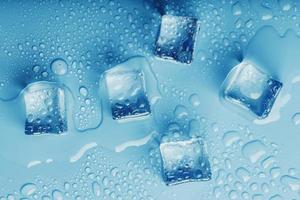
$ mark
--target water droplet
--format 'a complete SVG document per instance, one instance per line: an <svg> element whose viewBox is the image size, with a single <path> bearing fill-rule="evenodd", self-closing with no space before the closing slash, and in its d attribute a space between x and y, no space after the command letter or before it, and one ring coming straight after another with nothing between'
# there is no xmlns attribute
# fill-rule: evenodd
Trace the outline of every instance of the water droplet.
<svg viewBox="0 0 300 200"><path fill-rule="evenodd" d="M189 101L191 104L192 105L195 107L198 107L200 104L200 99L198 95L199 94L193 94L189 97Z"/></svg>
<svg viewBox="0 0 300 200"><path fill-rule="evenodd" d="M233 4L232 9L232 14L235 15L241 15L242 13L241 6L239 2L235 2L237 3Z"/></svg>
<svg viewBox="0 0 300 200"><path fill-rule="evenodd" d="M52 199L55 200L63 200L64 199L63 196L62 192L58 190L54 190L52 193Z"/></svg>
<svg viewBox="0 0 300 200"><path fill-rule="evenodd" d="M275 195L271 197L270 196L269 200L283 200L283 198L279 195Z"/></svg>
<svg viewBox="0 0 300 200"><path fill-rule="evenodd" d="M299 191L300 189L300 179L298 178L286 175L284 176L282 176L280 180L283 185L287 186L293 191Z"/></svg>
<svg viewBox="0 0 300 200"><path fill-rule="evenodd" d="M237 176L238 177L245 182L248 182L250 179L251 178L250 173L246 168L242 167L239 168L235 170L237 171L235 172Z"/></svg>
<svg viewBox="0 0 300 200"><path fill-rule="evenodd" d="M300 125L300 113L295 113L297 114L294 114L292 118L293 124L297 126L298 125Z"/></svg>
<svg viewBox="0 0 300 200"><path fill-rule="evenodd" d="M234 200L239 198L239 196L237 192L238 191L233 190L231 191L230 191L228 195L229 199Z"/></svg>
<svg viewBox="0 0 300 200"><path fill-rule="evenodd" d="M223 137L223 141L226 147L227 145L227 147L231 146L235 143L240 140L240 137L238 132L236 131L227 131L229 132L224 133Z"/></svg>
<svg viewBox="0 0 300 200"><path fill-rule="evenodd" d="M40 68L41 67L37 65L32 68L33 72L37 73L38 71L39 73Z"/></svg>
<svg viewBox="0 0 300 200"><path fill-rule="evenodd" d="M188 113L186 107L182 105L178 105L178 107L177 105L174 111L174 115L179 119L184 118L188 116Z"/></svg>
<svg viewBox="0 0 300 200"><path fill-rule="evenodd" d="M51 68L52 72L58 75L62 75L66 74L68 70L68 66L65 60L64 60L60 58L56 59L51 63Z"/></svg>
<svg viewBox="0 0 300 200"><path fill-rule="evenodd" d="M256 140L249 142L243 146L242 151L243 154L245 158L249 159L252 163L255 163L263 157L266 153L265 145L260 141L259 140Z"/></svg>
<svg viewBox="0 0 300 200"><path fill-rule="evenodd" d="M270 167L271 165L275 163L275 158L272 156L270 156L268 157L261 162L261 165L264 167L262 168L266 168L265 169Z"/></svg>
<svg viewBox="0 0 300 200"><path fill-rule="evenodd" d="M270 169L270 173L273 178L278 178L276 177L280 176L281 170L279 167L275 167Z"/></svg>
<svg viewBox="0 0 300 200"><path fill-rule="evenodd" d="M21 187L20 192L24 195L29 196L33 194L37 189L36 185L32 183L29 183L25 184Z"/></svg>
<svg viewBox="0 0 300 200"><path fill-rule="evenodd" d="M88 95L88 89L86 87L82 86L79 88L79 90L80 94L85 97Z"/></svg>
<svg viewBox="0 0 300 200"><path fill-rule="evenodd" d="M278 1L279 5L283 11L287 11L291 9L293 3L292 0L280 0Z"/></svg>
<svg viewBox="0 0 300 200"><path fill-rule="evenodd" d="M92 188L93 194L97 197L99 197L101 193L101 189L99 183L95 181L95 182L92 183Z"/></svg>

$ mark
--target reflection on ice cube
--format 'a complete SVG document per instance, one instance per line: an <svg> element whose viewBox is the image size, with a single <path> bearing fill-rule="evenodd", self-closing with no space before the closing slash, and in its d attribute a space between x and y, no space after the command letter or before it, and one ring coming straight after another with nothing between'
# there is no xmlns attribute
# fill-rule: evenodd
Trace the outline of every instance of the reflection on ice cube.
<svg viewBox="0 0 300 200"><path fill-rule="evenodd" d="M206 146L203 140L199 138L191 138L193 139L171 142L167 142L161 143L160 148L163 164L163 170L164 180L167 185L172 185L181 183L186 182L211 180L211 170L210 165L207 154Z"/></svg>
<svg viewBox="0 0 300 200"><path fill-rule="evenodd" d="M38 82L28 86L24 91L24 100L26 111L25 134L29 135L38 134L43 134L48 133L59 134L67 131L66 107L65 102L65 96L64 89L58 86L53 83L47 82Z"/></svg>
<svg viewBox="0 0 300 200"><path fill-rule="evenodd" d="M123 119L144 116L151 114L150 105L147 96L145 88L144 74L143 74L142 70L124 68L121 66L119 67L117 66L112 69L107 71L105 74L106 85L111 105L112 115L113 119Z"/></svg>
<svg viewBox="0 0 300 200"><path fill-rule="evenodd" d="M198 30L198 26L197 19L189 17L185 17L168 15L163 15L162 19L159 36L156 45L156 55L162 58L174 60L179 62L188 64L192 62L195 40L196 35Z"/></svg>
<svg viewBox="0 0 300 200"><path fill-rule="evenodd" d="M282 86L282 83L274 79L269 75L263 72L259 69L253 64L248 62L243 62L232 69L226 78L223 84L222 89L222 96L228 101L245 109L250 111L260 118L266 118L271 110L271 109Z"/></svg>

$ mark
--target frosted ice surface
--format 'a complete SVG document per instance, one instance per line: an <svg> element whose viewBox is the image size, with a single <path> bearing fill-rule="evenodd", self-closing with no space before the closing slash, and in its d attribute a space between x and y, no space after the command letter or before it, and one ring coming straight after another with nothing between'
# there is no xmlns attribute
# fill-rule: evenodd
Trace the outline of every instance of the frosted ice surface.
<svg viewBox="0 0 300 200"><path fill-rule="evenodd" d="M160 150L163 162L163 170L164 180L167 185L172 185L181 183L185 182L196 181L203 181L211 179L211 170L210 165L207 154L206 146L203 140L199 138L191 138L193 139L171 142L160 143Z"/></svg>
<svg viewBox="0 0 300 200"><path fill-rule="evenodd" d="M248 62L243 62L237 66L232 69L223 84L223 97L230 102L241 107L250 111L260 118L264 118L268 116L279 92L282 86L282 83L274 79L269 75L263 72L259 69L253 64Z"/></svg>
<svg viewBox="0 0 300 200"><path fill-rule="evenodd" d="M29 135L38 134L50 133L59 134L67 131L67 124L66 109L65 94L64 89L55 85L52 83L43 82L39 82L28 86L24 92L24 100L26 112L25 134Z"/></svg>
<svg viewBox="0 0 300 200"><path fill-rule="evenodd" d="M162 18L159 36L156 45L156 55L161 58L174 60L179 62L188 64L192 62L195 42L195 38L198 30L198 26L197 19L189 17L176 16L168 15L163 15Z"/></svg>
<svg viewBox="0 0 300 200"><path fill-rule="evenodd" d="M150 106L147 96L145 88L145 83L144 76L143 72L139 70L122 68L118 66L106 72L105 75L106 84L111 105L112 115L113 119L122 119L138 117L149 115L151 113Z"/></svg>

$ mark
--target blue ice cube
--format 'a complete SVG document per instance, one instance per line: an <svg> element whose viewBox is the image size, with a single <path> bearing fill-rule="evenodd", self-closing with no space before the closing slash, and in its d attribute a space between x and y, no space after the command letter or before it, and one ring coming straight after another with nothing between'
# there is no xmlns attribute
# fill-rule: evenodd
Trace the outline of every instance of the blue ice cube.
<svg viewBox="0 0 300 200"><path fill-rule="evenodd" d="M163 15L162 19L159 36L156 45L156 55L160 57L165 59L169 59L188 64L192 62L196 35L199 28L198 24L197 19L189 17L176 16L168 15Z"/></svg>
<svg viewBox="0 0 300 200"><path fill-rule="evenodd" d="M24 92L24 100L26 112L25 134L30 135L42 134L49 133L56 134L60 134L67 131L67 122L66 113L65 96L64 89L58 86L53 83L45 82L38 82L28 86Z"/></svg>
<svg viewBox="0 0 300 200"><path fill-rule="evenodd" d="M228 75L225 80L222 87L222 94L224 98L233 104L241 107L252 112L259 118L266 118L270 112L273 105L277 97L282 86L282 83L274 79L269 75L259 69L253 64L249 62L242 62L242 63L233 68Z"/></svg>
<svg viewBox="0 0 300 200"><path fill-rule="evenodd" d="M145 89L145 85L144 74L142 70L126 68L121 65L108 70L105 74L106 88L107 88L111 106L113 120L117 120L126 119L140 117L149 115L151 113L150 106Z"/></svg>
<svg viewBox="0 0 300 200"><path fill-rule="evenodd" d="M211 180L211 170L210 165L207 154L206 146L203 139L197 138L193 138L186 140L179 141L165 142L160 144L160 150L162 158L163 164L163 170L164 180L167 185L173 185L185 182Z"/></svg>

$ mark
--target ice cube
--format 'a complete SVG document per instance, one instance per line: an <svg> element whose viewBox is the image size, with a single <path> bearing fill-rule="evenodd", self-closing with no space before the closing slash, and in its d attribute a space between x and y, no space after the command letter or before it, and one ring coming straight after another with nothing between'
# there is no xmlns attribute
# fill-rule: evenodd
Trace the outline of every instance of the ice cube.
<svg viewBox="0 0 300 200"><path fill-rule="evenodd" d="M203 139L197 138L193 138L191 139L178 141L166 142L160 144L160 150L162 158L163 164L163 174L164 180L167 185L173 185L185 182L211 180L211 170L210 165L207 154L206 145Z"/></svg>
<svg viewBox="0 0 300 200"><path fill-rule="evenodd" d="M121 65L108 70L105 74L106 88L107 88L110 101L111 105L112 115L113 119L116 120L132 118L140 117L149 115L151 113L149 101L146 93L145 86L144 74L142 70L126 68Z"/></svg>
<svg viewBox="0 0 300 200"><path fill-rule="evenodd" d="M67 131L67 122L66 113L65 96L64 89L58 86L53 83L45 82L38 82L28 86L24 91L24 100L26 112L25 134L30 135L42 134L49 133L56 134L60 134Z"/></svg>
<svg viewBox="0 0 300 200"><path fill-rule="evenodd" d="M269 75L259 69L253 64L249 62L243 62L231 70L225 80L222 87L222 96L234 105L237 105L245 109L250 111L255 114L259 118L266 118L270 112L272 107L281 88L282 87L282 83L274 79Z"/></svg>
<svg viewBox="0 0 300 200"><path fill-rule="evenodd" d="M199 26L196 18L177 16L167 15L163 15L162 19L159 36L156 45L156 55L161 58L174 60L179 62L188 64L192 62L195 42L195 39Z"/></svg>

